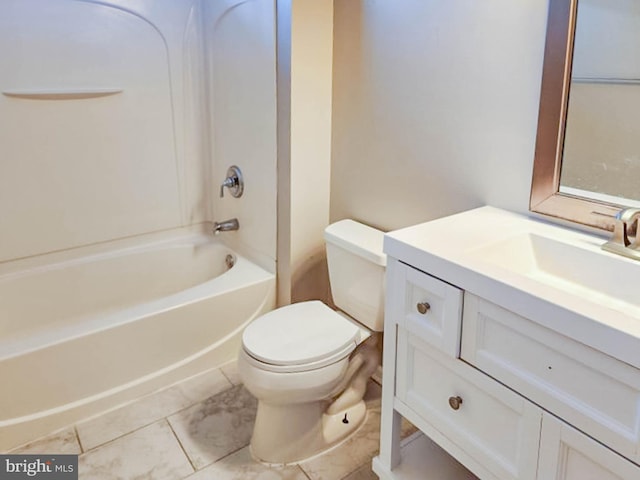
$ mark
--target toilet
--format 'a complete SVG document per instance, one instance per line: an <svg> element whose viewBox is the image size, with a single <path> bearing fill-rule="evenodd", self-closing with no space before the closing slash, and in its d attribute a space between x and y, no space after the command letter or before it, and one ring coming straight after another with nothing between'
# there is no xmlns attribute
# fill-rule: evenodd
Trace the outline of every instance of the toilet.
<svg viewBox="0 0 640 480"><path fill-rule="evenodd" d="M387 257L382 253L383 232L351 220L342 220L327 227L324 234L332 295L339 312L318 301L301 302L276 309L254 320L243 332L241 349L238 360L238 370L245 387L259 400L250 448L254 458L265 463L276 464L296 463L319 454L343 441L365 421L366 407L363 398L368 380L380 364L380 351L376 344L383 325L384 275Z"/></svg>

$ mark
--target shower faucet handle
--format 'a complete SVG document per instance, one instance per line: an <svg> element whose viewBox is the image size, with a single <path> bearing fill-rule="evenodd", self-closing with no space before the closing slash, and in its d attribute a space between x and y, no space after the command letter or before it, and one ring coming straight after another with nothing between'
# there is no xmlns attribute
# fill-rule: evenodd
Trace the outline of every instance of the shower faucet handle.
<svg viewBox="0 0 640 480"><path fill-rule="evenodd" d="M225 187L229 188L233 188L235 186L235 182L233 178L229 177L223 181L223 182L220 187L220 198L224 197L224 189Z"/></svg>
<svg viewBox="0 0 640 480"><path fill-rule="evenodd" d="M222 183L220 187L220 198L224 197L224 188L227 187L233 197L237 198L242 196L244 188L244 184L243 177L241 171L238 166L232 165L234 166L229 167L227 171L225 180Z"/></svg>

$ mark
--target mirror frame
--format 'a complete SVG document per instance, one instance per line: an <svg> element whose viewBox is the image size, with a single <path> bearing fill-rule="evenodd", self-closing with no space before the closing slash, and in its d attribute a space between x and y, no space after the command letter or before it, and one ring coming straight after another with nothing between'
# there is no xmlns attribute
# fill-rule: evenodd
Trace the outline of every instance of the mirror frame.
<svg viewBox="0 0 640 480"><path fill-rule="evenodd" d="M613 230L614 216L623 206L570 195L559 192L566 117L570 84L578 0L550 0L548 16L536 144L529 210L533 212L606 230Z"/></svg>

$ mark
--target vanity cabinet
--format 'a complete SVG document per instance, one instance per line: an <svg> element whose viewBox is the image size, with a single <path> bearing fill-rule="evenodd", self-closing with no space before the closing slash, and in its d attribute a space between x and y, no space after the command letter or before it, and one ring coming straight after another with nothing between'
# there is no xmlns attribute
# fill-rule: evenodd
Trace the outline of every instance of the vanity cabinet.
<svg viewBox="0 0 640 480"><path fill-rule="evenodd" d="M457 461L483 480L640 480L639 452L640 414L640 370L541 326L450 283L390 257L387 268L387 297L383 370L383 396L380 455L374 459L374 471L383 479L404 479L453 480L427 469L420 477L405 476L402 463L414 461L400 452L399 424L402 416L407 418Z"/></svg>
<svg viewBox="0 0 640 480"><path fill-rule="evenodd" d="M464 331L461 338L461 359L484 372L624 456L636 462L640 462L640 370L557 333L472 294L466 293L464 299Z"/></svg>

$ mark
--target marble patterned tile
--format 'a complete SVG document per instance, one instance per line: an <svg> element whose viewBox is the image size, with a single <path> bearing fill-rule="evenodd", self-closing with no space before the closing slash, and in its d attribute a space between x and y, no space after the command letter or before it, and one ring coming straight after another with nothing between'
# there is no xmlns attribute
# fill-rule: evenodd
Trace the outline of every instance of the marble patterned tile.
<svg viewBox="0 0 640 480"><path fill-rule="evenodd" d="M377 383L370 381L364 400L367 404L367 417L363 426L351 437L343 443L324 454L300 464L302 468L311 480L340 480L357 471L365 465L370 465L372 457L378 453L380 432L381 388ZM411 425L403 422L403 437L416 429Z"/></svg>
<svg viewBox="0 0 640 480"><path fill-rule="evenodd" d="M238 385L242 383L241 379L238 372L237 365L237 361L232 361L222 366L221 369L224 374L230 382L234 385Z"/></svg>
<svg viewBox="0 0 640 480"><path fill-rule="evenodd" d="M78 469L80 478L95 480L118 480L125 479L172 480L184 478L192 473L193 469L165 419L157 422L104 445L80 456Z"/></svg>
<svg viewBox="0 0 640 480"><path fill-rule="evenodd" d="M120 408L111 411L94 418L77 424L78 435L83 449L87 451L174 413L231 387L229 382L219 369L216 369L197 376L158 392L141 398Z"/></svg>
<svg viewBox="0 0 640 480"><path fill-rule="evenodd" d="M69 427L62 430L12 450L10 453L15 454L80 454L81 450L74 427Z"/></svg>
<svg viewBox="0 0 640 480"><path fill-rule="evenodd" d="M209 480L213 479L218 480L309 480L298 466L285 466L275 467L262 464L253 460L248 446L220 460L188 477L188 480Z"/></svg>
<svg viewBox="0 0 640 480"><path fill-rule="evenodd" d="M458 462L437 444L432 440L421 432L418 432L414 435L401 441L401 455L404 459L398 469L402 471L401 475L405 478L418 478L426 480L480 480L475 475Z"/></svg>
<svg viewBox="0 0 640 480"><path fill-rule="evenodd" d="M228 379L226 374L220 367L190 378L174 386L182 391L185 397L191 401L191 404L195 404L220 393L230 388L235 384Z"/></svg>
<svg viewBox="0 0 640 480"><path fill-rule="evenodd" d="M299 464L311 480L337 480L343 478L363 465L377 452L379 445L379 430L380 414L379 410L369 410L364 425L351 437L345 442L320 456Z"/></svg>
<svg viewBox="0 0 640 480"><path fill-rule="evenodd" d="M192 462L198 470L249 444L255 418L257 401L243 386L236 386L172 416L168 419L174 431Z"/></svg>
<svg viewBox="0 0 640 480"><path fill-rule="evenodd" d="M367 463L342 479L343 480L379 480L379 478L373 471L371 466L371 462L367 462Z"/></svg>

